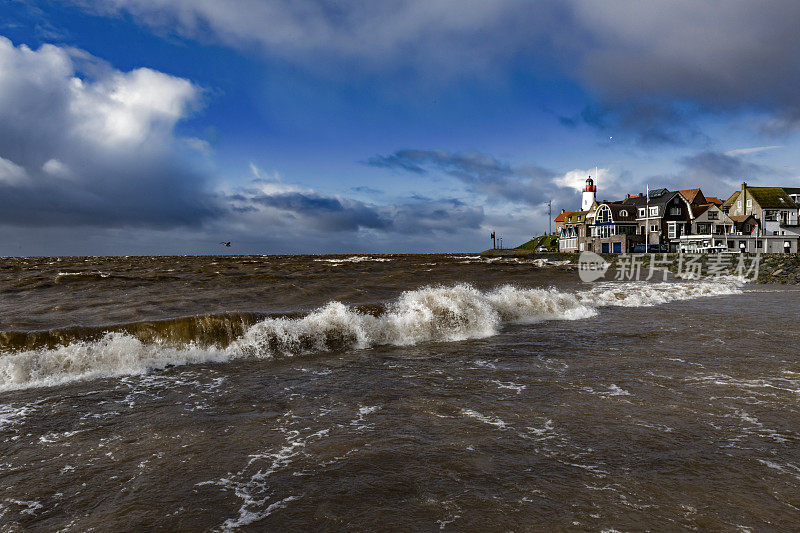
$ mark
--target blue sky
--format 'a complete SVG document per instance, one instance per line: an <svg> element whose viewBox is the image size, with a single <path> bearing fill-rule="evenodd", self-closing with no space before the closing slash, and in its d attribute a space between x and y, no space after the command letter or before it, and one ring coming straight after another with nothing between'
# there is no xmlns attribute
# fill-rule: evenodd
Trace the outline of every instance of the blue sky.
<svg viewBox="0 0 800 533"><path fill-rule="evenodd" d="M0 255L243 253L323 253L465 251L486 249L491 230L503 235L505 244L518 244L548 228L545 203L551 199L555 210L577 208L579 184L599 166L599 197L612 199L653 186L702 188L706 194L726 197L741 183L798 186L797 133L800 122L800 42L793 25L800 11L792 2L553 2L434 0L325 2L268 0L29 0L0 2L0 223L7 238L0 242Z"/></svg>

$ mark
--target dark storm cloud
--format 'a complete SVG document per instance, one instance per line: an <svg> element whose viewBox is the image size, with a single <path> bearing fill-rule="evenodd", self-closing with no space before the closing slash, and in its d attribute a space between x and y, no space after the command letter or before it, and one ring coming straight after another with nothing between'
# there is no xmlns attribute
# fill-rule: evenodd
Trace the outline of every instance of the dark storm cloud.
<svg viewBox="0 0 800 533"><path fill-rule="evenodd" d="M274 208L305 220L311 226L318 230L335 231L355 231L361 228L389 230L393 222L375 208L357 201L293 192L280 194L255 196L250 200L255 204Z"/></svg>
<svg viewBox="0 0 800 533"><path fill-rule="evenodd" d="M700 187L707 196L718 196L724 200L740 187L741 181L746 181L752 185L781 185L784 179L789 177L783 170L769 166L754 163L740 156L710 151L704 151L677 160L680 168L673 173L650 176L644 179L631 180L639 190L643 191L645 184L658 187L664 187L674 190L695 188Z"/></svg>
<svg viewBox="0 0 800 533"><path fill-rule="evenodd" d="M696 141L696 117L744 110L767 113L761 132L779 135L795 130L800 122L800 65L795 58L800 57L800 3L792 0L733 0L722 2L675 0L589 2L581 0L458 2L450 0L400 0L393 2L304 2L236 0L72 0L97 13L117 16L125 14L149 26L202 40L212 39L230 46L261 50L266 56L296 62L320 71L347 62L372 70L418 71L426 81L441 77L486 76L521 68L534 72L543 69L578 80L603 112L562 117L565 126L582 122L594 127L614 127L635 133L645 143ZM408 171L419 171L409 161Z"/></svg>
<svg viewBox="0 0 800 533"><path fill-rule="evenodd" d="M125 73L106 67L95 69L100 77L89 77L77 71L72 50L46 45L35 51L23 46L17 47L0 36L0 223L23 225L121 226L126 225L161 227L198 224L219 214L223 208L207 190L209 176L201 166L189 162L191 155L199 159L186 141L173 135L173 125L189 112L200 90L186 80L147 69L139 69ZM87 62L85 52L80 61Z"/></svg>
<svg viewBox="0 0 800 533"><path fill-rule="evenodd" d="M698 173L704 173L717 176L721 179L758 178L768 178L780 174L777 170L771 167L750 162L739 157L717 152L703 152L679 160L687 170Z"/></svg>
<svg viewBox="0 0 800 533"><path fill-rule="evenodd" d="M690 143L708 144L709 140L694 123L698 113L696 107L691 109L681 108L670 102L655 100L649 97L587 106L579 113L571 117L561 116L557 117L561 124L570 128L575 128L580 124L584 124L610 135L617 136L624 132L633 132L636 140L640 145L650 146L662 144L679 145Z"/></svg>
<svg viewBox="0 0 800 533"><path fill-rule="evenodd" d="M374 205L347 198L321 195L317 193L289 191L285 192L261 193L251 192L230 197L237 209L245 207L255 208L254 216L272 216L280 224L292 226L294 230L308 230L330 232L353 232L361 230L372 230L410 235L437 231L447 233L478 228L484 218L483 208L467 205L455 199L441 199L435 200L421 199L394 205Z"/></svg>
<svg viewBox="0 0 800 533"><path fill-rule="evenodd" d="M206 145L200 140L175 136L174 125L192 112L201 91L189 81L147 69L120 72L81 51L46 45L35 51L0 38L0 225L36 228L80 228L145 228L157 231L179 228L198 232L209 226L222 233L235 226L240 233L260 231L266 224L288 228L295 239L311 233L326 234L366 231L411 235L434 232L449 233L477 228L483 220L483 209L448 199L414 199L395 205L374 205L348 198L303 191L257 174L252 189L227 195L214 192L215 180L206 157ZM77 63L88 65L93 75L78 70Z"/></svg>
<svg viewBox="0 0 800 533"><path fill-rule="evenodd" d="M638 133L645 141L681 142L696 141L694 119L699 116L741 111L763 112L773 116L761 129L782 133L797 127L800 116L800 95L796 90L800 77L800 65L796 60L800 51L800 36L795 23L800 19L800 3L789 0L707 2L683 1L632 2L620 0L611 0L603 3L573 2L574 21L592 38L585 40L589 44L579 51L574 75L589 87L620 126Z"/></svg>
<svg viewBox="0 0 800 533"><path fill-rule="evenodd" d="M474 152L466 152L452 153L441 150L417 150L407 149L383 156L374 156L366 161L367 165L379 168L384 168L421 174L437 171L457 178L475 192L486 196L488 201L495 202L502 201L535 205L553 199L554 195L571 197L575 194L572 189L556 186L552 181L557 175L553 172L537 166L513 166L490 155Z"/></svg>

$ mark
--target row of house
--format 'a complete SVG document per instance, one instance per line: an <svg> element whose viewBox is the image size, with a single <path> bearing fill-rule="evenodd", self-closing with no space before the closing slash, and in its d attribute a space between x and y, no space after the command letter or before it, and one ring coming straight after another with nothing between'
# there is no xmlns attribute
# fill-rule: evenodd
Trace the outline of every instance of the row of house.
<svg viewBox="0 0 800 533"><path fill-rule="evenodd" d="M568 212L564 210L554 219L559 238L559 250L563 252L593 251L600 253L614 253L648 251L695 253L704 252L797 253L800 236L800 188L772 187L750 187L745 183L724 202L719 198L705 196L699 188L683 190L654 189L616 201L597 201L597 187L589 176L584 189L580 210Z"/></svg>

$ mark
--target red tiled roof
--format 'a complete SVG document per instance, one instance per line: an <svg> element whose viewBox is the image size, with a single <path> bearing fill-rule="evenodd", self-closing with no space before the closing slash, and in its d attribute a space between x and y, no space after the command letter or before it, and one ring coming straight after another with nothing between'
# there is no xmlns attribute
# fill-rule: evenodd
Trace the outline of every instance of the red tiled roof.
<svg viewBox="0 0 800 533"><path fill-rule="evenodd" d="M720 206L724 203L723 202L722 200L716 197L705 197L706 201L710 204L714 204L715 205Z"/></svg>
<svg viewBox="0 0 800 533"><path fill-rule="evenodd" d="M681 190L679 192L690 204L694 203L699 194L702 198L703 197L700 187L695 189Z"/></svg>
<svg viewBox="0 0 800 533"><path fill-rule="evenodd" d="M567 218L572 215L577 215L576 221L581 221L582 215L586 215L586 211L582 211L578 210L580 211L564 212L559 214L554 220L556 222L565 222Z"/></svg>

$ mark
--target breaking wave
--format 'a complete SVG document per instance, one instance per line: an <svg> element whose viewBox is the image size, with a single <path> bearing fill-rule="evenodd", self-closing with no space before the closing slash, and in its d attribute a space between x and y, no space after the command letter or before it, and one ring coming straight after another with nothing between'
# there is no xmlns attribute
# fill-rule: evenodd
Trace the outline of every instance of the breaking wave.
<svg viewBox="0 0 800 533"><path fill-rule="evenodd" d="M192 317L165 322L120 326L112 330L97 331L86 337L59 344L70 336L47 337L42 347L30 348L36 341L16 339L24 349L0 355L0 391L38 386L51 386L78 380L143 373L173 365L252 359L268 359L306 354L368 348L383 345L411 345L427 342L449 342L488 337L497 333L504 324L588 318L597 314L597 306L643 306L699 297L734 293L740 290L734 283L708 282L704 283L598 284L585 291L565 292L554 289L524 289L506 285L491 291L481 291L467 284L423 288L405 292L395 301L383 306L357 308L334 301L304 316L271 317L243 315Z"/></svg>
<svg viewBox="0 0 800 533"><path fill-rule="evenodd" d="M352 256L345 258L336 258L318 259L314 259L315 262L326 262L335 265L346 263L375 262L389 262L394 260L390 258L381 257L361 256Z"/></svg>

